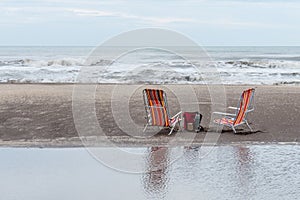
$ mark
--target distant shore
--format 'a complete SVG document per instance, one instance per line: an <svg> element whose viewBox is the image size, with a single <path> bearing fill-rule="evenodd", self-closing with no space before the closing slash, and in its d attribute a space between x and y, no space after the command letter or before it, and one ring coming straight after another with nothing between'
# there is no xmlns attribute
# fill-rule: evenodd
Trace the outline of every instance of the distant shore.
<svg viewBox="0 0 300 200"><path fill-rule="evenodd" d="M107 139L120 146L161 146L168 145L170 141L176 137L178 140L178 145L185 145L185 139L174 135L168 136L164 133L160 133L156 136L149 138L144 138L140 139L129 136L118 128L117 124L114 122L110 105L110 100L111 92L116 85L106 84L97 85L96 95L96 113L102 127L108 138L97 135L89 135L85 137L79 137L75 127L72 110L72 100L73 84L0 84L0 146L5 147L78 147L83 146L81 140L87 141L87 144L94 146L111 146ZM245 127L245 130L239 130L239 134L235 134L227 129L221 134L217 142L218 145L233 144L252 144L279 143L298 144L300 141L300 86L285 86L244 85L238 86L228 84L225 88L228 106L236 106L240 95L243 90L253 86L256 90L255 99L255 111L249 115L249 121L255 132L251 134ZM209 93L205 85L192 85L198 98L200 112L204 115L202 126L208 127L211 112L210 105L211 103ZM134 121L142 126L144 122L145 111L143 107L143 101L141 92L138 89L130 99L129 107L131 116ZM168 93L169 106L172 112L176 112L178 108L178 103L172 94ZM205 137L206 133L202 132L196 135L193 142L194 145L201 145ZM173 86L179 91L184 93L184 85ZM127 86L122 86L126 91Z"/></svg>

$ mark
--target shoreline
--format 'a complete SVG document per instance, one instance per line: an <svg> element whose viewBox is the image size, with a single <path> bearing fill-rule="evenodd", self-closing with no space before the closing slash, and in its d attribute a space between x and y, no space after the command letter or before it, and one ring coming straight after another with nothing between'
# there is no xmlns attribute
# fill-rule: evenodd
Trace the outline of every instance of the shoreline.
<svg viewBox="0 0 300 200"><path fill-rule="evenodd" d="M82 143L75 128L72 111L72 94L74 84L0 84L0 147L52 148L61 147L82 147ZM242 91L250 87L256 87L255 102L255 111L249 115L249 121L256 133L250 133L245 130L240 130L240 134L236 134L226 129L220 136L216 145L249 144L293 144L298 145L300 141L300 123L297 122L300 117L300 86L274 85L226 85L224 86L227 97L227 106L236 106L237 102ZM116 126L111 113L110 103L111 91L116 84L97 84L96 99L95 98L97 116L107 136L110 140L123 147L154 146L164 146L169 144L174 135L168 136L164 133L160 133L156 136L148 139L138 139L130 137ZM202 125L207 128L210 120L210 104L209 93L205 85L189 85L194 89L198 99L199 111L204 115ZM141 93L138 90L132 97L130 101L131 117L138 124L143 125L145 113L143 106ZM86 140L91 140L90 144L93 145L93 140L98 141L97 145L104 146L109 146L101 136L97 135L86 135ZM177 107L176 98L171 94L167 92L171 113L176 111ZM201 145L206 135L200 132L196 136L192 145ZM184 92L184 85L171 85L181 92ZM185 144L183 139L179 137L178 147ZM133 85L123 85L125 89ZM155 85L152 87L157 87L161 85ZM200 102L206 102L201 105Z"/></svg>
<svg viewBox="0 0 300 200"><path fill-rule="evenodd" d="M164 142L157 143L157 139L149 141L149 140L138 141L134 140L129 141L128 138L118 136L114 136L109 139L114 142L114 146L109 143L108 144L104 138L102 143L96 143L92 142L89 144L84 144L79 137L69 138L59 138L52 140L47 139L43 140L26 140L4 141L0 140L0 148L38 148L42 149L69 148L132 148L155 147L165 147L170 148L192 146L190 147L213 146L251 146L260 145L258 146L267 145L293 145L297 146L300 145L299 141L292 142L290 141L284 142L276 141L278 142L266 141L268 142L260 141L243 141L227 143L201 143L204 141L193 141L193 144L187 144L184 140L175 145L169 145L166 139ZM94 140L93 136L91 139L86 138L83 140ZM96 140L99 142L99 139Z"/></svg>
<svg viewBox="0 0 300 200"><path fill-rule="evenodd" d="M157 83L158 84L154 83L149 84L145 83L141 84L137 83L91 83L86 83L66 82L39 82L0 82L0 85L42 85L40 86L47 85L95 85L99 86L104 85L110 86L109 85L117 86L115 85L143 85L148 86L146 85L156 86L160 86L165 84ZM214 86L222 86L226 87L231 86L237 86L237 87L242 86L246 86L259 87L261 86L268 87L276 86L281 87L279 86L288 87L300 87L300 82L281 82L283 83L263 84L254 83L252 84L245 83L227 84L205 84L193 83L183 84L167 83L164 85L178 86L182 85L201 86L205 86L209 85Z"/></svg>

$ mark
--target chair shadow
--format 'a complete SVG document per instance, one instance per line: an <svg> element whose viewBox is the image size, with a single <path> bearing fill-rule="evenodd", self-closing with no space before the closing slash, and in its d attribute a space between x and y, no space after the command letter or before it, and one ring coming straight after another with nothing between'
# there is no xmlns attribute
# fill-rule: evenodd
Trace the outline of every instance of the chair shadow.
<svg viewBox="0 0 300 200"><path fill-rule="evenodd" d="M259 130L253 130L253 131L241 129L236 129L236 133L235 134L233 130L222 130L221 134L222 133L232 133L236 135L248 135L252 134L263 133L263 131Z"/></svg>
<svg viewBox="0 0 300 200"><path fill-rule="evenodd" d="M265 133L265 131L257 130L252 130L254 131L247 130L240 128L235 130L238 132L234 133L233 130L227 129L223 129L221 132L221 134L225 133L231 133L237 135L247 135L261 133ZM170 135L168 135L168 134L170 130L171 129L165 128L160 130L154 135L157 136L166 136L166 135L171 137L175 135L179 132L181 132L180 130L176 131L175 131ZM202 127L204 128L197 132L197 134L205 134L211 131L206 127ZM183 130L183 131L188 133L189 132L194 132L192 131Z"/></svg>

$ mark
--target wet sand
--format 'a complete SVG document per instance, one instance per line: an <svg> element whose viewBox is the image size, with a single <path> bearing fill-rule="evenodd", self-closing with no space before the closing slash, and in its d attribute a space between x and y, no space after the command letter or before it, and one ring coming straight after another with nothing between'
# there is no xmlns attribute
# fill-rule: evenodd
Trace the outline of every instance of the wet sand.
<svg viewBox="0 0 300 200"><path fill-rule="evenodd" d="M107 139L120 145L127 146L152 146L167 145L176 135L167 136L164 130L152 138L142 138L140 139L129 136L117 126L112 116L111 105L111 92L116 85L98 85L95 96L96 114L100 124L107 137L93 134L79 138L78 134L75 127L72 110L72 99L73 85L69 84L0 84L0 146L15 147L67 147L82 146L81 139L92 145L110 146ZM252 87L256 88L255 101L255 111L248 116L248 120L255 131L250 133L245 126L238 129L240 133L236 134L225 128L218 140L219 145L225 144L256 143L262 144L267 143L288 143L297 144L300 140L300 125L299 121L300 115L300 86L225 86L228 106L236 106L240 95L243 90ZM198 99L196 103L204 117L202 125L207 128L210 120L211 106L211 101L207 87L202 85L194 85L193 87ZM143 101L141 92L142 88L139 88L130 99L129 106L131 116L134 122L142 126L145 122L145 111L143 107ZM178 101L172 93L167 91L171 113L178 111ZM194 140L195 145L202 143L207 132L202 132L197 134ZM185 138L178 136L178 145L185 143ZM184 93L185 86L176 86L176 90ZM121 99L113 99L113 101L122 103ZM123 90L127 91L126 87L130 88L132 86L124 86Z"/></svg>

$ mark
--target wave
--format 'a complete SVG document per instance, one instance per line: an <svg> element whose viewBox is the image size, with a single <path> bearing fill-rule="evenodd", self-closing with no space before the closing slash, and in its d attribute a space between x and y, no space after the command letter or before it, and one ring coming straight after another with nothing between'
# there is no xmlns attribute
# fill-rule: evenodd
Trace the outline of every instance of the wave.
<svg viewBox="0 0 300 200"><path fill-rule="evenodd" d="M222 83L227 84L298 84L300 76L300 62L296 61L257 60L247 60L245 59L235 60L213 61L206 66L205 70L201 71L201 67L197 71L191 63L182 60L148 61L144 61L140 63L128 63L114 62L102 59L94 60L91 62L86 62L84 58L74 58L48 59L8 59L0 61L0 82L5 83L73 83L77 82L76 78L82 67L89 67L93 71L93 67L106 66L93 73L89 73L86 81L101 83L143 83L164 84L168 83L175 84L182 84L186 83L197 84L203 84L205 76L205 83L218 84ZM201 66L200 63L195 63L196 66Z"/></svg>
<svg viewBox="0 0 300 200"><path fill-rule="evenodd" d="M113 63L112 61L103 59L99 59L91 61L87 61L83 58L69 57L71 58L47 59L33 59L29 58L21 59L14 59L0 60L0 66L26 66L33 67L56 66L61 66L65 67L70 66L102 66L109 65ZM240 68L280 68L288 66L300 67L300 61L294 61L272 60L257 60L239 59L237 60L231 60L211 61L216 66L228 66ZM156 61L149 63L155 66L164 66L177 67L182 68L191 67L191 63L185 61L168 60L164 61Z"/></svg>
<svg viewBox="0 0 300 200"><path fill-rule="evenodd" d="M5 60L0 61L0 66L11 66L30 67L39 67L52 66L56 67L63 66L61 67L74 66L99 66L108 65L111 61L101 59L93 61L88 64L87 63L85 59L81 58L64 58L62 59L48 59L50 60L44 59L39 60L31 59L25 59Z"/></svg>
<svg viewBox="0 0 300 200"><path fill-rule="evenodd" d="M275 85L300 85L300 81L283 81L281 82L277 82L273 84Z"/></svg>
<svg viewBox="0 0 300 200"><path fill-rule="evenodd" d="M278 68L295 67L300 67L300 62L292 61L285 61L267 60L231 60L229 61L218 61L217 64L219 66L229 66L239 68L251 68L270 69Z"/></svg>
<svg viewBox="0 0 300 200"><path fill-rule="evenodd" d="M18 59L16 60L8 60L0 61L0 66L27 66L34 67L53 66L79 66L83 65L83 61L79 59L62 59L46 60L42 60L24 59Z"/></svg>

